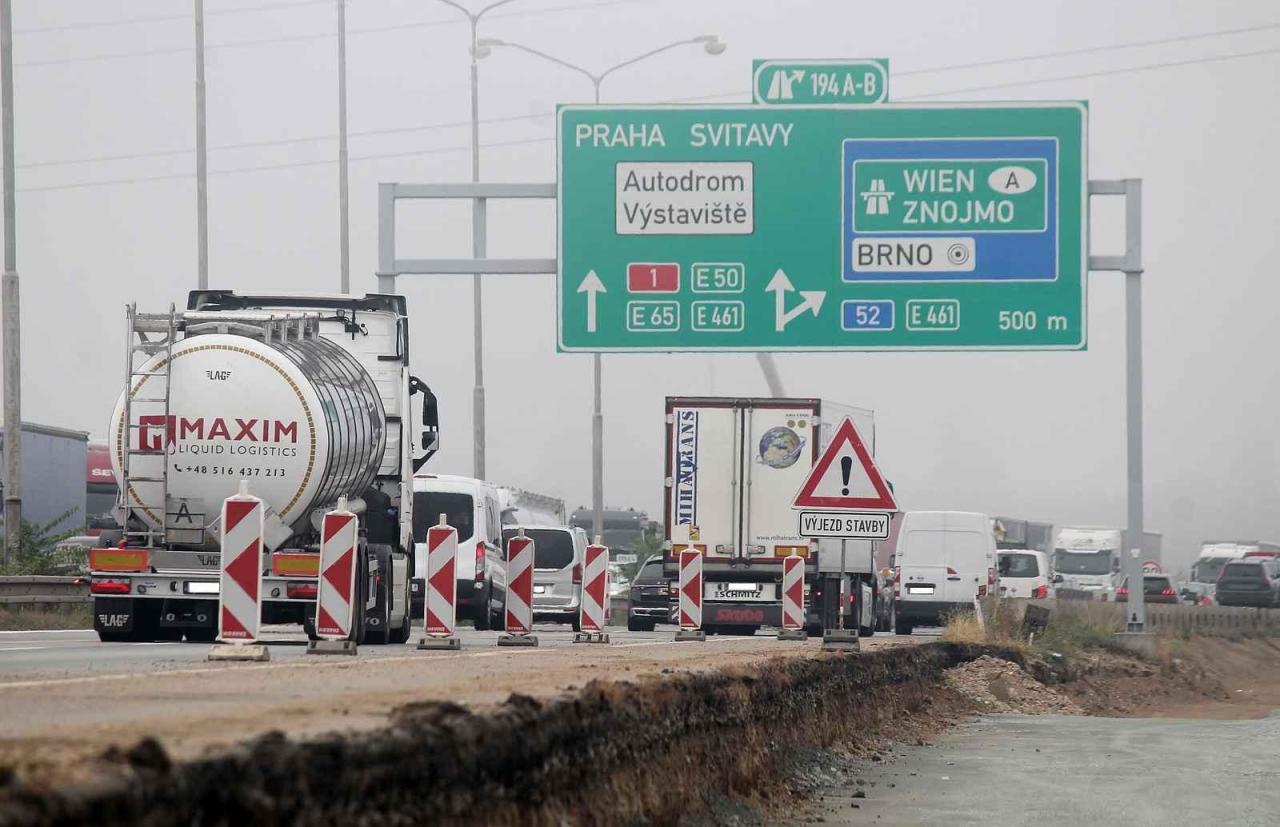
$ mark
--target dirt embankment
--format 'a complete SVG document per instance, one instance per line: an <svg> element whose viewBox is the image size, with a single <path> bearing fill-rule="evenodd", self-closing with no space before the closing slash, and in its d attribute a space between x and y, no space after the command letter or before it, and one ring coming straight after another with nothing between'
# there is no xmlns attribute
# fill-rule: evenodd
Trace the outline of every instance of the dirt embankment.
<svg viewBox="0 0 1280 827"><path fill-rule="evenodd" d="M783 791L774 769L790 755L815 746L863 744L874 750L881 737L932 728L959 709L933 709L944 670L994 651L988 648L934 644L844 657L777 660L750 669L681 674L633 682L593 682L571 696L543 701L517 695L490 711L477 713L452 703L414 703L398 710L388 728L363 734L323 737L299 743L271 734L219 755L175 764L153 740L114 755L119 771L73 787L0 786L0 825L92 824L409 824L568 824L671 823L721 796L768 796Z"/></svg>
<svg viewBox="0 0 1280 827"><path fill-rule="evenodd" d="M1258 717L1280 706L1280 645L1266 640L1165 641L1160 657L1148 662L1109 652L1093 652L1058 670L1017 650L947 643L879 650L854 657L830 656L781 659L713 672L685 672L621 682L593 680L582 689L547 700L513 694L505 703L471 709L452 703L420 702L397 708L388 727L294 741L273 733L212 756L176 761L154 740L145 739L128 750L112 749L92 778L54 787L0 772L0 825L357 824L468 824L573 825L711 823L769 823L774 814L791 813L833 772L856 784L846 759L887 760L897 744L923 744L944 728L974 713L996 712Z"/></svg>

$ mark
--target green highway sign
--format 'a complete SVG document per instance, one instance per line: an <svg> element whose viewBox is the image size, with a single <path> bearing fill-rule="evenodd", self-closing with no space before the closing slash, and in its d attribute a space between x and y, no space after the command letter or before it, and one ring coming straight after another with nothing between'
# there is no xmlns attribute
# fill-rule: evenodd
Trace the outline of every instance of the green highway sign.
<svg viewBox="0 0 1280 827"><path fill-rule="evenodd" d="M558 111L559 175L558 347L565 351L673 351L1079 349L1086 347L1087 108L1082 102L989 104L883 104L875 106L562 106Z"/></svg>
<svg viewBox="0 0 1280 827"><path fill-rule="evenodd" d="M888 100L888 59L845 59L838 60L753 60L753 101L758 104L781 105L804 104L878 104Z"/></svg>

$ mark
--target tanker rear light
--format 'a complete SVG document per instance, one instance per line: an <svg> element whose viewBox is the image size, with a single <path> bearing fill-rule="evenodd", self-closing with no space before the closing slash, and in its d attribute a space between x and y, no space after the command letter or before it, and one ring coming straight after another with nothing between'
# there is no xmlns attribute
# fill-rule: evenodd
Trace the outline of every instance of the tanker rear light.
<svg viewBox="0 0 1280 827"><path fill-rule="evenodd" d="M778 558L785 558L794 554L803 558L808 558L811 548L807 545L778 545L774 546L774 556Z"/></svg>
<svg viewBox="0 0 1280 827"><path fill-rule="evenodd" d="M300 599L313 600L317 598L318 590L318 584L310 582L291 581L286 584L286 596L290 599Z"/></svg>
<svg viewBox="0 0 1280 827"><path fill-rule="evenodd" d="M150 570L149 551L144 549L95 548L89 550L89 567L91 571L146 572Z"/></svg>
<svg viewBox="0 0 1280 827"><path fill-rule="evenodd" d="M132 589L129 580L110 579L97 579L90 582L90 594L118 595L128 595Z"/></svg>

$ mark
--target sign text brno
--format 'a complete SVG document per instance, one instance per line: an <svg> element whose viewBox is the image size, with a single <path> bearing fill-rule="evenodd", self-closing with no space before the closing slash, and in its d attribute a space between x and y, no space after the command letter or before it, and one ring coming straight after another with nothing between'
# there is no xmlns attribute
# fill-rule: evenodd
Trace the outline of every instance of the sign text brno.
<svg viewBox="0 0 1280 827"><path fill-rule="evenodd" d="M566 351L1000 350L1079 349L1086 346L1087 109L1083 103L1017 103L987 104L881 104L873 106L562 106L558 112L559 175L558 347Z"/></svg>

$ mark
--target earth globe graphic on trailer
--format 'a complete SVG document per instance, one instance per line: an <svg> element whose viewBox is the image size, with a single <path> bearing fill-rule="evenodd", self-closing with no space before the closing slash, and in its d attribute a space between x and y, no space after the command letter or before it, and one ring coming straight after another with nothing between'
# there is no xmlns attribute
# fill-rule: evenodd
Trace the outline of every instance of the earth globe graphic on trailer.
<svg viewBox="0 0 1280 827"><path fill-rule="evenodd" d="M759 445L759 454L758 461L772 468L783 469L792 466L800 457L805 441L791 428L780 426L768 429L761 437Z"/></svg>

